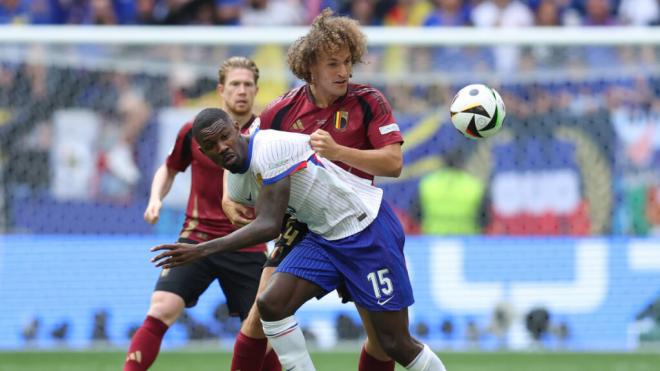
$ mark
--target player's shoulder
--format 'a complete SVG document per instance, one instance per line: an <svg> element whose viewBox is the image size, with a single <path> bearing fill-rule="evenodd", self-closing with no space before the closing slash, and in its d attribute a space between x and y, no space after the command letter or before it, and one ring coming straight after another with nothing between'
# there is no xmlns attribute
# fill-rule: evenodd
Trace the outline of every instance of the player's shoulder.
<svg viewBox="0 0 660 371"><path fill-rule="evenodd" d="M180 128L177 137L178 140L184 140L189 141L193 139L192 136L192 130L193 122L192 120L183 124Z"/></svg>
<svg viewBox="0 0 660 371"><path fill-rule="evenodd" d="M192 132L193 122L191 119L190 121L188 121L181 126L180 131L182 133Z"/></svg>
<svg viewBox="0 0 660 371"><path fill-rule="evenodd" d="M349 87L349 96L357 100L362 108L368 110L371 114L382 115L387 115L391 113L391 107L388 101L381 91L369 85L355 84L351 84Z"/></svg>
<svg viewBox="0 0 660 371"><path fill-rule="evenodd" d="M298 133L287 132L279 130L266 129L260 130L254 134L255 145L264 146L287 146L293 144L305 144L309 142L309 135Z"/></svg>
<svg viewBox="0 0 660 371"><path fill-rule="evenodd" d="M304 94L304 86L299 86L301 87L295 88L276 98L268 104L261 114L260 116L262 117L275 114L283 108L287 107L303 94Z"/></svg>
<svg viewBox="0 0 660 371"><path fill-rule="evenodd" d="M358 97L367 98L380 99L385 98L381 91L369 85L363 84L349 84L349 92L351 96Z"/></svg>

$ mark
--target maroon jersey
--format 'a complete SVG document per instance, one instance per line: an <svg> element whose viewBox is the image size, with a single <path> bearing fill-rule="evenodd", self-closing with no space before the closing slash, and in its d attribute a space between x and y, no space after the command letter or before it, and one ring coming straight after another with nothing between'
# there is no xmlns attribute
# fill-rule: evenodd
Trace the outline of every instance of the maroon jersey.
<svg viewBox="0 0 660 371"><path fill-rule="evenodd" d="M260 116L260 128L312 134L316 129L322 129L328 132L338 144L357 149L377 149L392 144L404 142L399 129L392 114L391 108L385 97L376 89L366 85L349 84L347 94L336 101L327 108L319 108L314 103L308 85L294 89L272 102ZM337 161L338 165L356 175L366 179L373 180L374 176L345 164Z"/></svg>
<svg viewBox="0 0 660 371"><path fill-rule="evenodd" d="M166 161L166 166L180 172L184 171L191 164L191 188L186 213L186 217L180 237L202 242L227 235L236 229L227 218L222 210L223 178L223 170L204 155L192 135L192 122L188 122L180 129L174 146ZM261 244L256 246L245 248L239 251L246 252L266 251L266 244Z"/></svg>

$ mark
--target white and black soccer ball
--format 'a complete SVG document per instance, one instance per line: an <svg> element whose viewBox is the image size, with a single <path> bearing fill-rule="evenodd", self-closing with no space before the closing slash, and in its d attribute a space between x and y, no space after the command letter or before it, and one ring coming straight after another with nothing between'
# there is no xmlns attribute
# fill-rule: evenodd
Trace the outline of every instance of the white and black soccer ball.
<svg viewBox="0 0 660 371"><path fill-rule="evenodd" d="M453 100L450 106L451 120L454 126L467 137L474 139L490 137L499 131L501 127L506 113L504 103L498 92L491 88L483 84L471 84L458 91Z"/></svg>

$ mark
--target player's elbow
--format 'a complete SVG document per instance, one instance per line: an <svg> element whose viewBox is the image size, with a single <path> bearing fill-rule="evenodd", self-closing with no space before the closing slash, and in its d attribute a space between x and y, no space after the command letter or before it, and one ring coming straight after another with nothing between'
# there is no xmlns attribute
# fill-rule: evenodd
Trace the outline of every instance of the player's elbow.
<svg viewBox="0 0 660 371"><path fill-rule="evenodd" d="M398 178L401 174L403 167L403 159L400 157L393 159L388 167L386 176L391 177Z"/></svg>
<svg viewBox="0 0 660 371"><path fill-rule="evenodd" d="M282 227L281 223L278 223L273 220L263 222L261 230L262 232L263 239L270 241L276 239L279 235L281 231L281 227Z"/></svg>

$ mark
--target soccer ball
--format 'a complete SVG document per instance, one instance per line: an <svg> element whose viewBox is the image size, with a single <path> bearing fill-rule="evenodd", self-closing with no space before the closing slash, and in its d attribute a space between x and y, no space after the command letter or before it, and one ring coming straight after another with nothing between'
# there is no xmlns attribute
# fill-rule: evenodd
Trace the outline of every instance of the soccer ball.
<svg viewBox="0 0 660 371"><path fill-rule="evenodd" d="M451 120L456 129L457 129L467 137L474 139L490 137L499 131L502 125L505 115L505 108L504 103L498 92L488 86L481 84L472 84L460 89L453 99L450 108Z"/></svg>

